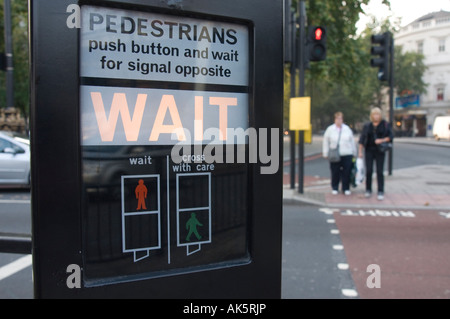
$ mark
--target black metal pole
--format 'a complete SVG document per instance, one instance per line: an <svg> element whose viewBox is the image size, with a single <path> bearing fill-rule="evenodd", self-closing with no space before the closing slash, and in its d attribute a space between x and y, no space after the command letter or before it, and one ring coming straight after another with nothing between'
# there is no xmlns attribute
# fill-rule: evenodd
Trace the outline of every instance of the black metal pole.
<svg viewBox="0 0 450 319"><path fill-rule="evenodd" d="M290 11L291 21L291 25L289 26L291 29L291 35L290 33L292 43L291 48L291 60L292 58L290 69L290 76L291 74L290 83L290 96L295 98L296 94L296 62L297 58L296 54L297 50L296 39L297 39L296 32L296 20L295 13ZM290 188L295 190L295 131L290 131Z"/></svg>
<svg viewBox="0 0 450 319"><path fill-rule="evenodd" d="M289 131L290 141L290 189L295 189L295 131L291 130Z"/></svg>
<svg viewBox="0 0 450 319"><path fill-rule="evenodd" d="M392 128L393 126L394 116L394 112L393 108L394 104L393 98L394 82L394 40L392 34L390 34L390 51L389 74L389 121ZM393 168L393 145L389 152L388 157L388 173L391 177L393 169Z"/></svg>
<svg viewBox="0 0 450 319"><path fill-rule="evenodd" d="M298 64L299 68L299 96L302 97L304 96L305 88L305 84L304 73L305 67L304 63L305 59L305 34L306 16L305 1L299 1L299 26L300 32L298 48L299 52L298 56L299 58ZM303 194L304 190L304 131L299 131L299 154L298 177L298 181L299 187L298 192Z"/></svg>
<svg viewBox="0 0 450 319"><path fill-rule="evenodd" d="M14 71L13 64L13 59L12 36L11 11L11 5L10 0L4 0L4 23L5 45L6 72L6 108L14 107L14 94L13 79L14 81L13 72Z"/></svg>

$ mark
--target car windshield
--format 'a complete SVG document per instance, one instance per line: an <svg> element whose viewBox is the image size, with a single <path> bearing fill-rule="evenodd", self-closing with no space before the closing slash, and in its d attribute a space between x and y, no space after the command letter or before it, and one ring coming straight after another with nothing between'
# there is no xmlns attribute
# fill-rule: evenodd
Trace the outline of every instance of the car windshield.
<svg viewBox="0 0 450 319"><path fill-rule="evenodd" d="M0 132L12 138L16 141L22 144L30 146L30 141L28 136L25 134L13 132L6 131L2 131Z"/></svg>
<svg viewBox="0 0 450 319"><path fill-rule="evenodd" d="M30 141L29 138L21 137L18 136L13 138L18 142L22 144L28 145L28 146L30 145Z"/></svg>

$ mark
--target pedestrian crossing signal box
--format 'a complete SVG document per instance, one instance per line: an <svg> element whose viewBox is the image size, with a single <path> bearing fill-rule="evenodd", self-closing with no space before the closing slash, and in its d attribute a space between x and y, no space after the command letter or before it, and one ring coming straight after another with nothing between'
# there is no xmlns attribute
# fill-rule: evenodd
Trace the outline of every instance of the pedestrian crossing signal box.
<svg viewBox="0 0 450 319"><path fill-rule="evenodd" d="M213 1L209 0L187 1L131 0L115 1L31 0L30 5L31 53L32 195L34 292L37 298L87 297L100 298L280 298L281 281L282 177L278 167L281 156L283 76L282 1Z"/></svg>

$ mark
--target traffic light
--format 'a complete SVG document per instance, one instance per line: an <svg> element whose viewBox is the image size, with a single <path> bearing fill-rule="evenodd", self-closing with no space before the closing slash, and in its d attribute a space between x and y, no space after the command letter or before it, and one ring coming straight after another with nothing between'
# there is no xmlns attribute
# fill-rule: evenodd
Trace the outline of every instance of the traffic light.
<svg viewBox="0 0 450 319"><path fill-rule="evenodd" d="M371 55L379 56L371 59L370 63L372 67L379 67L378 78L381 81L388 81L389 77L389 65L391 45L391 35L388 31L382 34L372 35L371 40L371 44L379 44L379 45L371 47Z"/></svg>
<svg viewBox="0 0 450 319"><path fill-rule="evenodd" d="M326 50L327 52L326 39L327 35L326 28L322 26L308 26L307 47L307 61L321 61L326 59Z"/></svg>

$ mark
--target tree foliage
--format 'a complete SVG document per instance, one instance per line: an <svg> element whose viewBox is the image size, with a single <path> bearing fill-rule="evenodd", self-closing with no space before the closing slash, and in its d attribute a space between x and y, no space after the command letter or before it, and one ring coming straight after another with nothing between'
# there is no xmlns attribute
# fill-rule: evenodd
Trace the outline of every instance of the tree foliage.
<svg viewBox="0 0 450 319"><path fill-rule="evenodd" d="M402 47L396 45L395 50L395 61L394 65L395 71L395 86L397 95L414 94L421 94L426 93L427 84L423 80L423 74L427 68L424 63L424 55L414 52L402 52Z"/></svg>
<svg viewBox="0 0 450 319"><path fill-rule="evenodd" d="M28 8L27 1L23 0L16 0L11 2L12 30L14 77L14 104L16 108L20 109L23 115L27 117L29 113L29 71L28 62L29 58L28 35ZM0 53L5 51L3 0L0 3ZM6 103L6 79L5 72L0 72L0 107L5 107Z"/></svg>
<svg viewBox="0 0 450 319"><path fill-rule="evenodd" d="M369 0L349 0L339 1L317 0L305 1L308 25L321 25L327 27L327 59L323 61L310 63L310 69L305 72L306 86L306 95L311 96L312 106L311 112L312 116L313 128L317 132L333 122L333 114L337 111L343 111L347 124L353 125L368 118L369 110L372 106L383 107L387 95L386 84L377 79L377 69L370 67L370 61L371 35L388 31L395 33L398 29L398 23L392 23L387 19L379 22L374 16L365 31L358 35L356 25L364 5L368 4ZM399 95L406 91L414 92L418 94L425 92L427 86L422 80L425 69L422 56L415 53L402 53L400 48L395 48L395 89ZM386 11L390 8L389 0L384 0L382 4L386 5ZM294 8L299 1L295 0L293 4Z"/></svg>

